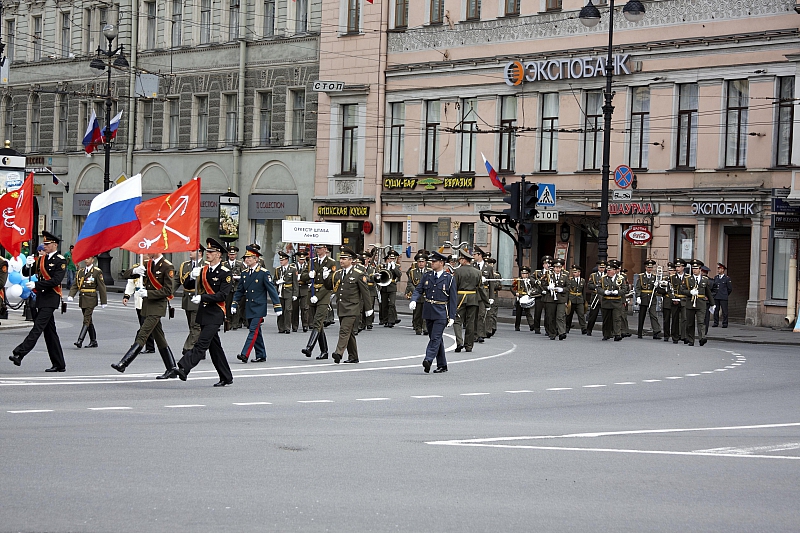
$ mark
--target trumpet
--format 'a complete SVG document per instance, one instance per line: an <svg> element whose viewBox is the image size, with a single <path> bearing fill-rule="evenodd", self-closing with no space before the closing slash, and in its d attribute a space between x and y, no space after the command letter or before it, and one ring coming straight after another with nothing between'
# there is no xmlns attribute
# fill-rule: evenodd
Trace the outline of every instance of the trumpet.
<svg viewBox="0 0 800 533"><path fill-rule="evenodd" d="M391 273L386 269L382 269L372 275L373 279L377 285L383 287L388 286L391 282Z"/></svg>
<svg viewBox="0 0 800 533"><path fill-rule="evenodd" d="M656 275L653 287L653 291L647 306L646 312L649 312L650 305L652 304L653 300L657 298L656 292L656 288L659 287L663 279L663 268L660 264L656 268Z"/></svg>

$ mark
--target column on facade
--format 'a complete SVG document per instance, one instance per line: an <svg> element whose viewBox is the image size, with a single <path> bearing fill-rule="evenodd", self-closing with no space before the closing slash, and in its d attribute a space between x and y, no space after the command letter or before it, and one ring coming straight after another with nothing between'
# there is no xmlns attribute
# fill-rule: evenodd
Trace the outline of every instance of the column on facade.
<svg viewBox="0 0 800 533"><path fill-rule="evenodd" d="M748 325L760 326L760 315L759 290L761 282L761 260L762 238L762 217L759 215L752 219L751 234L750 273L749 293L746 311L746 318L745 323Z"/></svg>
<svg viewBox="0 0 800 533"><path fill-rule="evenodd" d="M706 236L707 224L706 226L707 219L704 217L697 217L696 234L696 247L695 258L699 259L704 262L707 262L708 255L706 252Z"/></svg>

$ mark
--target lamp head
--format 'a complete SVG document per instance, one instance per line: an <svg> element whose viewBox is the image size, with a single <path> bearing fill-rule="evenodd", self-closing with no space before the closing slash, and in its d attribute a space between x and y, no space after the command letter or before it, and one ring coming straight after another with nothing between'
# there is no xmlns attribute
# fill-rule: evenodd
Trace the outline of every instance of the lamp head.
<svg viewBox="0 0 800 533"><path fill-rule="evenodd" d="M124 68L128 68L129 64L127 60L124 55L124 51L121 45L118 57L115 60L113 64L115 67Z"/></svg>
<svg viewBox="0 0 800 533"><path fill-rule="evenodd" d="M623 14L626 19L631 22L640 22L644 18L645 12L645 8L641 1L637 0L629 0L623 9Z"/></svg>
<svg viewBox="0 0 800 533"><path fill-rule="evenodd" d="M118 29L114 25L110 24L106 24L102 29L103 34L109 42L113 41L118 35Z"/></svg>
<svg viewBox="0 0 800 533"><path fill-rule="evenodd" d="M93 70L96 70L100 72L104 72L106 68L106 64L103 60L98 57L96 57L91 61L90 66Z"/></svg>
<svg viewBox="0 0 800 533"><path fill-rule="evenodd" d="M579 18L582 24L586 27L590 28L596 26L600 21L600 13L598 9L593 4L591 0L589 0L588 4L582 8L579 14Z"/></svg>

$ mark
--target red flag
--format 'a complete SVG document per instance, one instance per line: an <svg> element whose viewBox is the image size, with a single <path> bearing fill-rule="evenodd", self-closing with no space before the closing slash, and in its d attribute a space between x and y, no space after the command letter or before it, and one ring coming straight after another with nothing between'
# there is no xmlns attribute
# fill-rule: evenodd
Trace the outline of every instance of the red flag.
<svg viewBox="0 0 800 533"><path fill-rule="evenodd" d="M33 225L33 173L30 173L24 181L22 187L7 193L0 197L0 210L3 220L0 226L0 244L15 257L19 255L21 250L21 243L32 239Z"/></svg>
<svg viewBox="0 0 800 533"><path fill-rule="evenodd" d="M200 178L197 177L174 192L143 202L136 207L136 214L141 224L141 229L120 248L138 253L171 253L198 250L200 243Z"/></svg>

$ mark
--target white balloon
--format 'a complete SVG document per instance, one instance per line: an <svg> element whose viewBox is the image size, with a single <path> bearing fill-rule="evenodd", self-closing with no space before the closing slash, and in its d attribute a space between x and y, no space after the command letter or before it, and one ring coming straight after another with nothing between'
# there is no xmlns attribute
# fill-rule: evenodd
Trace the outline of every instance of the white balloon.
<svg viewBox="0 0 800 533"><path fill-rule="evenodd" d="M11 286L12 285L11 281L7 279L5 283L4 289L5 288L7 288Z"/></svg>
<svg viewBox="0 0 800 533"><path fill-rule="evenodd" d="M6 291L6 295L9 300L14 299L19 299L23 291L23 287L20 285L13 285L8 287Z"/></svg>
<svg viewBox="0 0 800 533"><path fill-rule="evenodd" d="M22 254L16 258L12 258L8 260L8 267L9 271L14 271L21 272L22 267L24 264L26 258Z"/></svg>

